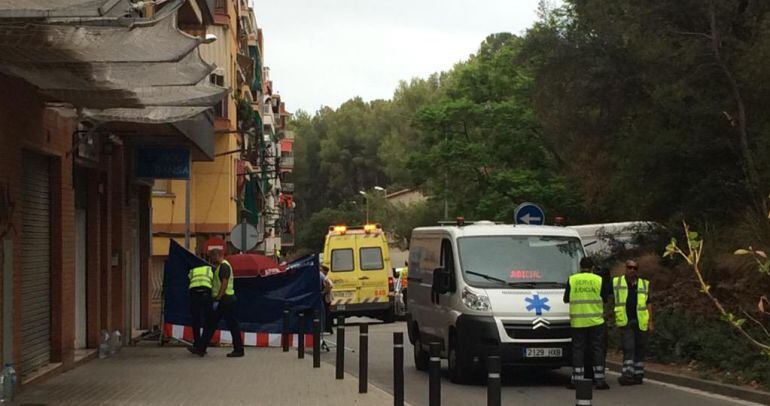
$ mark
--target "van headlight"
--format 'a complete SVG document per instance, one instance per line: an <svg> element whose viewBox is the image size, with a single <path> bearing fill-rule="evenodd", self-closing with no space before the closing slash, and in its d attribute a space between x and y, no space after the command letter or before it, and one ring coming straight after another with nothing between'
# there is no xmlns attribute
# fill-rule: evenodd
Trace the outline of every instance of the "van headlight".
<svg viewBox="0 0 770 406"><path fill-rule="evenodd" d="M466 287L462 290L462 301L469 309L479 311L488 311L491 309L490 302L488 296L481 294L473 292Z"/></svg>

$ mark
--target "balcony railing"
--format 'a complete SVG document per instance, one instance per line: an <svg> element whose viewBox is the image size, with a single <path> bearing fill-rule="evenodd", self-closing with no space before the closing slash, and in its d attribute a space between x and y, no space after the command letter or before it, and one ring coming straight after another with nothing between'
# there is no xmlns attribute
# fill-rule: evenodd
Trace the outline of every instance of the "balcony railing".
<svg viewBox="0 0 770 406"><path fill-rule="evenodd" d="M281 190L284 192L289 193L293 193L295 189L294 184L295 183L282 183L281 186Z"/></svg>
<svg viewBox="0 0 770 406"><path fill-rule="evenodd" d="M295 242L294 243L295 239L293 234L285 233L281 235L281 245L284 247L293 247Z"/></svg>
<svg viewBox="0 0 770 406"><path fill-rule="evenodd" d="M274 118L272 114L263 114L262 117L263 124L267 126L274 127Z"/></svg>
<svg viewBox="0 0 770 406"><path fill-rule="evenodd" d="M281 168L288 169L294 168L294 157L292 156L283 156L285 157L281 157L280 166Z"/></svg>
<svg viewBox="0 0 770 406"><path fill-rule="evenodd" d="M215 13L227 14L227 0L215 0L214 3L214 9Z"/></svg>

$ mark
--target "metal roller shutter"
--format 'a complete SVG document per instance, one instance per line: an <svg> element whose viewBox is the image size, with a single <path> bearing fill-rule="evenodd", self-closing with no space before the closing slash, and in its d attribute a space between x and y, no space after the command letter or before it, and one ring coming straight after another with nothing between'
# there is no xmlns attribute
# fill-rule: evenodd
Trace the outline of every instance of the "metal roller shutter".
<svg viewBox="0 0 770 406"><path fill-rule="evenodd" d="M51 221L50 216L51 195L50 190L50 172L48 159L36 154L24 153L23 178L24 188L22 222L21 333L22 337L21 370L22 375L26 375L49 363L51 347L50 266Z"/></svg>

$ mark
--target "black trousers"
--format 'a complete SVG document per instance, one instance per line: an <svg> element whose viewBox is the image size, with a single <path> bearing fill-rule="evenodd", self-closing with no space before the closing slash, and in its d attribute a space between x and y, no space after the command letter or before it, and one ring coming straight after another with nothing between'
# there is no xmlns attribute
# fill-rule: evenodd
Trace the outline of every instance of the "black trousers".
<svg viewBox="0 0 770 406"><path fill-rule="evenodd" d="M211 316L212 304L211 290L207 288L194 288L189 291L190 312L192 317L193 345L197 345L201 334L201 328L204 328Z"/></svg>
<svg viewBox="0 0 770 406"><path fill-rule="evenodd" d="M217 309L213 311L208 323L200 340L196 347L200 351L205 351L209 344L220 321L224 318L228 329L232 337L234 352L244 352L243 339L240 326L235 314L235 296L228 299L220 301Z"/></svg>
<svg viewBox="0 0 770 406"><path fill-rule="evenodd" d="M324 319L324 331L329 333L333 333L332 328L333 323L331 311L330 309L331 305L329 302L324 301L324 312L325 310Z"/></svg>
<svg viewBox="0 0 770 406"><path fill-rule="evenodd" d="M593 373L593 378L598 381L605 380L605 351L604 347L605 326L603 325L583 328L572 328L572 344L573 380L578 379L584 379L586 376L586 369L591 369ZM592 361L592 366L585 363L586 357L586 353L590 353L590 358Z"/></svg>
<svg viewBox="0 0 770 406"><path fill-rule="evenodd" d="M603 352L602 360L605 360L607 351L608 343L607 325L606 323L602 325L604 329L603 334L603 342L602 346ZM592 351L584 351L584 366L593 366L594 364L593 360L594 358ZM594 373L593 368L586 368L584 378L594 380Z"/></svg>
<svg viewBox="0 0 770 406"><path fill-rule="evenodd" d="M621 337L624 361L622 371L623 375L629 377L634 377L638 379L642 379L644 374L644 361L648 337L648 333L639 329L638 322L633 320L626 326L621 328Z"/></svg>

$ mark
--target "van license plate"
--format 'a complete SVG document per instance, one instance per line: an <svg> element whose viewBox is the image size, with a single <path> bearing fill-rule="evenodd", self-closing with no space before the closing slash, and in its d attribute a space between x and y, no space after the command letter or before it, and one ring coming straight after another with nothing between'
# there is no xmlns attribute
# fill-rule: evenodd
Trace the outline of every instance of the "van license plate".
<svg viewBox="0 0 770 406"><path fill-rule="evenodd" d="M562 348L526 348L525 353L525 358L537 358L558 357L562 357Z"/></svg>

